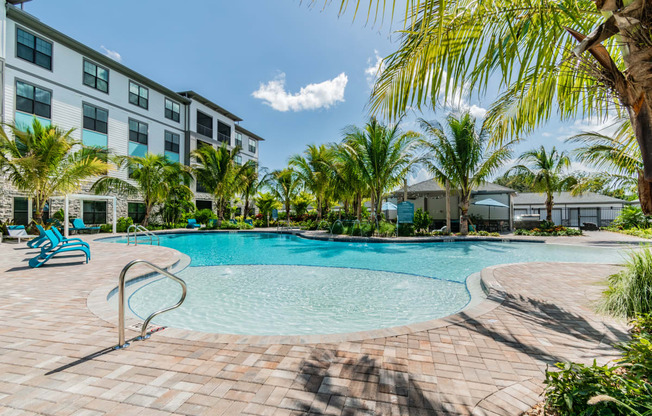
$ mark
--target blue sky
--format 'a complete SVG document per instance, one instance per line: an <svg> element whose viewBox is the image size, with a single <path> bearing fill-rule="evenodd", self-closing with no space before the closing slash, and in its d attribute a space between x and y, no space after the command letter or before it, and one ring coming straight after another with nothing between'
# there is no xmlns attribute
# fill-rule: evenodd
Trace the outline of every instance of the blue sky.
<svg viewBox="0 0 652 416"><path fill-rule="evenodd" d="M243 118L242 125L267 139L260 147L260 165L273 169L284 167L289 156L302 151L307 144L338 141L345 126L352 124L362 125L368 117L367 106L370 90L370 70L377 62L377 56L385 56L395 50L397 37L390 34L389 25L365 25L363 20L352 21L351 13L338 18L335 2L324 10L320 7L308 8L308 1L274 0L223 1L116 0L106 3L84 0L32 0L24 9L51 26L91 47L109 54L131 68L174 90L194 90ZM596 121L577 121L562 124L554 120L517 146L516 154L542 144L567 148L559 139L603 123ZM494 96L463 103L478 111L489 106ZM444 118L445 111L427 114L426 118ZM416 124L408 119L407 127L414 128Z"/></svg>

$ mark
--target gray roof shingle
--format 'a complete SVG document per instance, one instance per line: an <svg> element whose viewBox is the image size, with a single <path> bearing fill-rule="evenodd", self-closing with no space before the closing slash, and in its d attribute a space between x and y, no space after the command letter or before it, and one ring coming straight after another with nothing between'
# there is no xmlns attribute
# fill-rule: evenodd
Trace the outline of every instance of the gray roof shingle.
<svg viewBox="0 0 652 416"><path fill-rule="evenodd" d="M433 178L428 180L424 181L408 186L408 193L420 193L443 192L446 190L438 184ZM515 193L516 191L506 187L492 183L486 182L473 192L476 193ZM393 193L396 195L402 195L404 189L400 188Z"/></svg>
<svg viewBox="0 0 652 416"><path fill-rule="evenodd" d="M574 196L569 192L562 192L554 194L554 204L630 204L630 202L616 198L592 192L585 192L580 195ZM539 205L544 204L545 198L545 194L541 193L519 193L513 200L514 205Z"/></svg>

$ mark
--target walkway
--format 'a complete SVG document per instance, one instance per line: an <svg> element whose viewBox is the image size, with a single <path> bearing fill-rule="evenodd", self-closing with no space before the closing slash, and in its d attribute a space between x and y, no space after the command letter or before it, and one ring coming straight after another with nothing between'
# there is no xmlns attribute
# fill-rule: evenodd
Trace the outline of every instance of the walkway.
<svg viewBox="0 0 652 416"><path fill-rule="evenodd" d="M140 257L168 267L179 259L178 253L167 248L144 246L132 247L91 241L94 258L87 266L72 257L58 260L57 265L34 270L27 268L25 260L33 251L9 243L0 246L0 414L96 415L223 414L289 415L298 414L517 415L537 402L546 365L565 360L606 362L616 354L611 344L626 337L624 324L596 316L590 309L590 302L598 297L605 277L616 270L615 266L537 263L484 269L482 277L491 290L489 300L433 329L380 338L324 344L260 344L209 342L211 336L182 330L193 342L158 333L146 342L135 342L127 350L111 351L117 337L116 325L92 314L87 307L87 298L96 287L115 284L119 270L129 261Z"/></svg>

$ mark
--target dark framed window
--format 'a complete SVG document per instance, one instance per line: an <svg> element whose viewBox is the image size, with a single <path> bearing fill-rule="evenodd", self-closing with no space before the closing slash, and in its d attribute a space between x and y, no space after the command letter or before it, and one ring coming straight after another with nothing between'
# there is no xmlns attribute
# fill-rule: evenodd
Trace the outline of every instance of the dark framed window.
<svg viewBox="0 0 652 416"><path fill-rule="evenodd" d="M167 131L165 131L165 151L167 151L175 153L179 153L180 145L180 136L177 134Z"/></svg>
<svg viewBox="0 0 652 416"><path fill-rule="evenodd" d="M208 200L196 200L195 204L197 208L197 210L207 209L211 209L212 211L212 201Z"/></svg>
<svg viewBox="0 0 652 416"><path fill-rule="evenodd" d="M250 138L248 144L250 154L251 153L255 154L256 152L256 144L257 144L255 140Z"/></svg>
<svg viewBox="0 0 652 416"><path fill-rule="evenodd" d="M209 143L205 142L201 140L197 140L196 147L198 149L200 149L204 147L211 147L213 146Z"/></svg>
<svg viewBox="0 0 652 416"><path fill-rule="evenodd" d="M198 133L211 138L213 137L213 118L197 110L197 131Z"/></svg>
<svg viewBox="0 0 652 416"><path fill-rule="evenodd" d="M22 59L26 60L49 70L52 70L52 43L19 28L17 30L17 56Z"/></svg>
<svg viewBox="0 0 652 416"><path fill-rule="evenodd" d="M106 224L107 214L107 201L83 201L83 220L86 225L93 224Z"/></svg>
<svg viewBox="0 0 652 416"><path fill-rule="evenodd" d="M48 91L32 85L17 80L16 87L16 110L27 113L47 118L51 118L51 93Z"/></svg>
<svg viewBox="0 0 652 416"><path fill-rule="evenodd" d="M100 133L107 134L108 132L108 112L94 106L86 104L83 104L83 128L89 130L95 131Z"/></svg>
<svg viewBox="0 0 652 416"><path fill-rule="evenodd" d="M14 197L13 212L13 219L15 224L20 225L27 225L29 216L28 205L28 199L23 197Z"/></svg>
<svg viewBox="0 0 652 416"><path fill-rule="evenodd" d="M218 131L217 140L222 143L227 143L225 144L230 145L231 133L231 127L228 125L218 121Z"/></svg>
<svg viewBox="0 0 652 416"><path fill-rule="evenodd" d="M109 71L102 67L88 61L84 59L83 63L83 67L84 71L83 76L83 83L86 85L106 93L110 92L109 91Z"/></svg>
<svg viewBox="0 0 652 416"><path fill-rule="evenodd" d="M148 125L145 123L139 122L135 120L129 119L129 140L133 142L148 145Z"/></svg>
<svg viewBox="0 0 652 416"><path fill-rule="evenodd" d="M242 166L242 157L240 155L236 155L234 158L234 160L235 164L240 166L241 164Z"/></svg>
<svg viewBox="0 0 652 416"><path fill-rule="evenodd" d="M145 109L148 109L148 89L131 81L129 83L129 103L136 105Z"/></svg>
<svg viewBox="0 0 652 416"><path fill-rule="evenodd" d="M128 217L132 218L134 223L141 223L144 219L146 211L146 207L144 203L136 203L128 202Z"/></svg>
<svg viewBox="0 0 652 416"><path fill-rule="evenodd" d="M236 133L235 136L235 146L238 147L242 148L242 134L240 133Z"/></svg>
<svg viewBox="0 0 652 416"><path fill-rule="evenodd" d="M172 120L176 122L180 122L180 105L177 103L167 98L165 100L165 117Z"/></svg>

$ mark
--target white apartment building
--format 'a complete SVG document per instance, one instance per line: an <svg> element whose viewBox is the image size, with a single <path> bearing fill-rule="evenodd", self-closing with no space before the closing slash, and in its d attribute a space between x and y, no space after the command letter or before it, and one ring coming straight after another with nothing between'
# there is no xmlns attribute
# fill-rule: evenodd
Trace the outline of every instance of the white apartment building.
<svg viewBox="0 0 652 416"><path fill-rule="evenodd" d="M53 124L65 130L74 129L73 137L87 145L104 147L113 154L142 156L146 153L165 154L169 159L189 165L191 151L202 145L221 146L224 142L231 148L239 144L242 149L237 161L258 160L259 142L264 139L238 125L242 119L194 91L175 92L45 24L16 6L22 0L0 0L0 82L0 119L4 122L28 126L36 116L43 124ZM5 178L0 178L0 220L13 220L19 223L28 221L32 214L31 202L12 188ZM96 224L110 222L113 209L110 202L81 200L71 206L71 212L77 216L83 216L85 223ZM117 216L131 216L137 221L145 212L139 200L118 200ZM211 198L199 187L196 196L199 208L212 207ZM109 172L115 176L127 180L127 170ZM53 200L49 205L52 210L58 205Z"/></svg>

